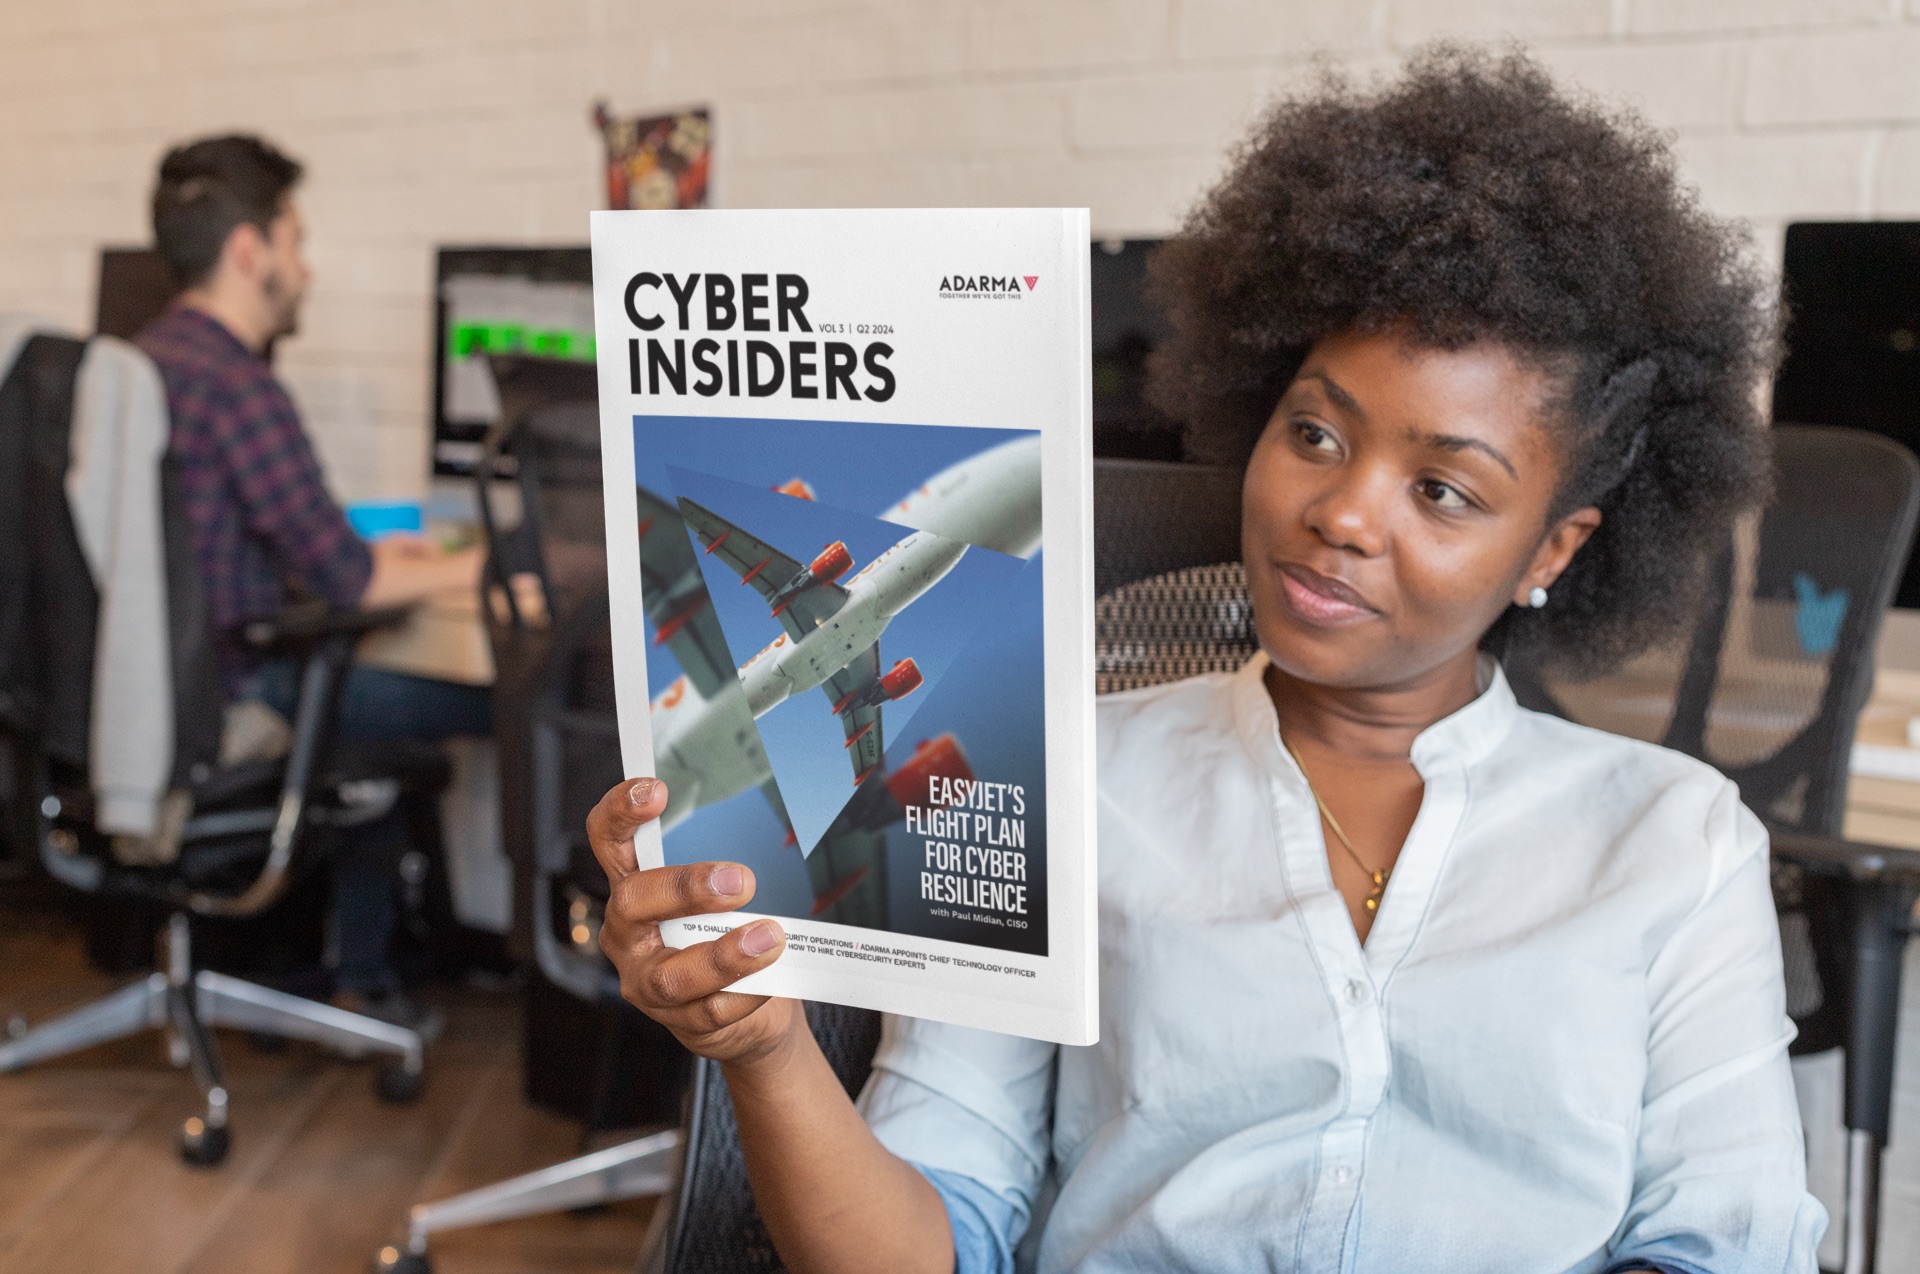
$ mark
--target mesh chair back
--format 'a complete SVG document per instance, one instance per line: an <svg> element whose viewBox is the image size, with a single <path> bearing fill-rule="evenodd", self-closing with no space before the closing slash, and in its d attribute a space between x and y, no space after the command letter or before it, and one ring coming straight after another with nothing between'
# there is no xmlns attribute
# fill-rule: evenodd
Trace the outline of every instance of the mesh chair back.
<svg viewBox="0 0 1920 1274"><path fill-rule="evenodd" d="M1241 563L1241 472L1233 468L1141 461L1098 461L1095 466L1096 586L1096 690L1104 694L1239 667L1255 649Z"/></svg>
<svg viewBox="0 0 1920 1274"><path fill-rule="evenodd" d="M598 408L592 400L548 405L528 414L514 438L524 512L523 528L537 547L535 566L553 629L537 691L538 710L557 726L554 742L560 753L549 772L557 779L556 806L542 821L551 830L566 829L564 850L552 835L542 836L540 862L549 870L565 869L571 856L593 861L581 833L586 815L604 792L623 778L617 741Z"/></svg>
<svg viewBox="0 0 1920 1274"><path fill-rule="evenodd" d="M527 359L495 359L492 365L503 403L503 421L488 437L479 477L482 513L489 532L489 632L508 718L524 713L552 727L547 745L559 754L534 758L537 769L554 780L532 794L536 855L546 871L567 871L570 857L586 853L581 831L587 813L606 790L623 779L616 733L597 388L591 366ZM519 521L509 527L497 511L491 482L503 472L513 473L521 507ZM512 577L530 575L539 581L537 598L511 586Z"/></svg>
<svg viewBox="0 0 1920 1274"><path fill-rule="evenodd" d="M733 1109L720 1067L704 1059L697 1064L686 1116L687 1148L677 1193L663 1205L673 1208L654 1266L671 1274L778 1274L785 1269L758 1214L748 1180ZM879 1013L826 1004L807 1004L808 1023L834 1071L850 1097L857 1096L869 1076L880 1033Z"/></svg>
<svg viewBox="0 0 1920 1274"><path fill-rule="evenodd" d="M1187 567L1240 561L1242 472L1235 468L1148 461L1101 459L1094 464L1095 594L1102 597L1131 582Z"/></svg>
<svg viewBox="0 0 1920 1274"><path fill-rule="evenodd" d="M503 776L501 808L504 842L517 867L515 946L520 957L537 959L546 975L591 1002L615 994L613 972L592 944L572 941L584 918L573 913L605 893L605 882L584 839L585 817L603 793L623 778L616 724L607 594L601 452L595 375L591 365L515 357L490 360L502 405L502 417L486 438L476 476L479 505L489 541L486 620L496 669L495 722ZM511 478L515 500L501 499L502 478ZM538 583L533 590L513 586L530 578Z"/></svg>

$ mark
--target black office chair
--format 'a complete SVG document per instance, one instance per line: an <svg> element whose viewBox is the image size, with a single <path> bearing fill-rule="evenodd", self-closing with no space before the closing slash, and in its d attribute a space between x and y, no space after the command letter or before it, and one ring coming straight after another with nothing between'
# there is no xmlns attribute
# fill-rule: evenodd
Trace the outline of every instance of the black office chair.
<svg viewBox="0 0 1920 1274"><path fill-rule="evenodd" d="M754 1204L731 1101L720 1066L704 1058L696 1063L683 1126L686 1141L683 1163L671 1196L660 1205L640 1267L641 1274L782 1274L785 1270ZM838 1079L851 1097L856 1097L867 1081L880 1037L880 1014L844 1006L807 1003L808 1023Z"/></svg>
<svg viewBox="0 0 1920 1274"><path fill-rule="evenodd" d="M315 1041L347 1051L391 1053L400 1059L379 1072L379 1092L388 1101L412 1100L422 1088L423 1041L417 1032L195 966L191 938L204 923L261 915L321 861L341 830L382 818L401 801L438 791L447 778L439 753L401 744L351 749L332 746L330 735L340 683L357 637L401 614L302 609L250 626L245 637L261 651L302 661L289 754L279 760L219 765L223 696L172 460L163 463L162 490L174 709L173 791L187 797L171 861L124 865L94 823L88 768L94 641L99 604L64 493L75 379L86 342L40 335L30 340L0 390L0 667L0 726L16 759L18 796L39 861L53 879L102 900L131 900L166 912L164 970L29 1031L19 1022L0 1043L0 1073L152 1028L165 1028L175 1065L192 1066L206 1109L183 1123L180 1150L190 1164L215 1165L229 1150L227 1090L211 1028L224 1026Z"/></svg>
<svg viewBox="0 0 1920 1274"><path fill-rule="evenodd" d="M486 437L476 479L489 552L486 607L496 667L496 735L502 749L504 838L517 862L517 936L531 952L537 978L531 994L573 997L590 1011L574 1017L572 1039L536 1038L558 1015L529 1012L527 1048L530 1093L557 1052L592 1049L582 1141L616 1121L619 1106L671 1120L685 1089L692 1060L669 1034L621 1000L617 975L597 944L609 887L585 837L585 817L606 791L623 779L614 699L597 392L593 365L504 356L490 361L503 410ZM427 1274L431 1234L452 1229L660 1194L671 1188L682 1135L670 1128L410 1210L406 1247L387 1247L376 1257L375 1268L395 1274ZM494 488L510 476L520 515L509 520ZM640 1077L649 1091L638 1095L615 1089Z"/></svg>

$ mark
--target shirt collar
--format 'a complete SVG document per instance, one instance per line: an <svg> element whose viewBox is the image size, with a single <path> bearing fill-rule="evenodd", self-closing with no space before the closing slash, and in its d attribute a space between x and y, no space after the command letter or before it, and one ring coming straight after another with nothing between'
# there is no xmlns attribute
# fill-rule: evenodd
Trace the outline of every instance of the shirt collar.
<svg viewBox="0 0 1920 1274"><path fill-rule="evenodd" d="M216 344L227 354L237 354L257 361L262 358L259 354L246 346L224 323L201 309L176 300L170 306L167 317L171 323L182 325L190 331L195 339Z"/></svg>
<svg viewBox="0 0 1920 1274"><path fill-rule="evenodd" d="M1422 731L1411 745L1410 760L1423 778L1448 769L1469 767L1485 757L1503 740L1517 718L1519 706L1497 660L1483 653L1478 659L1482 692L1471 702ZM1243 738L1256 755L1262 755L1277 737L1277 719L1264 683L1264 673L1270 662L1264 651L1257 651L1234 677L1232 695Z"/></svg>

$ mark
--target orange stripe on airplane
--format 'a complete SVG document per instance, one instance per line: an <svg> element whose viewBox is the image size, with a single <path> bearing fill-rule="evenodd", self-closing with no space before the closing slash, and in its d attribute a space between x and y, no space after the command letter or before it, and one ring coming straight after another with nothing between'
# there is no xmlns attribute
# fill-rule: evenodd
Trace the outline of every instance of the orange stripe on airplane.
<svg viewBox="0 0 1920 1274"><path fill-rule="evenodd" d="M768 557L755 566L743 576L739 583L744 586L757 577L771 561L771 557Z"/></svg>
<svg viewBox="0 0 1920 1274"><path fill-rule="evenodd" d="M681 630L686 624L705 604L706 599L702 598L686 609L676 614L660 625L652 644L657 646L669 640Z"/></svg>
<svg viewBox="0 0 1920 1274"><path fill-rule="evenodd" d="M720 547L729 537L731 533L731 528L724 531L707 545L705 549L705 553L710 555Z"/></svg>

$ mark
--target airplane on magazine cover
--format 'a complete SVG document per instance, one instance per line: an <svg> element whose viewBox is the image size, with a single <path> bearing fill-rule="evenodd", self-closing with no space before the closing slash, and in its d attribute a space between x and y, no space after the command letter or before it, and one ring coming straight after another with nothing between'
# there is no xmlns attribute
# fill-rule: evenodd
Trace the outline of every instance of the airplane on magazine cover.
<svg viewBox="0 0 1920 1274"><path fill-rule="evenodd" d="M884 847L886 827L901 817L905 800L932 774L972 777L964 752L951 734L923 742L908 761L881 783L863 786L885 757L882 706L917 689L923 677L911 657L883 672L878 639L893 618L940 580L973 543L1024 558L1037 548L1040 536L1039 439L1025 436L949 466L883 513L883 519L916 529L842 585L853 559L843 543L835 541L805 564L690 500L670 504L645 488L638 489L645 596L657 643L669 644L684 672L652 702L656 770L673 796L661 822L668 829L698 809L759 785L785 826L792 828L752 719L818 685L842 722L857 794L807 858L816 916L875 928L885 923ZM735 671L683 526L760 593L786 631ZM813 493L798 479L778 489L802 499Z"/></svg>

